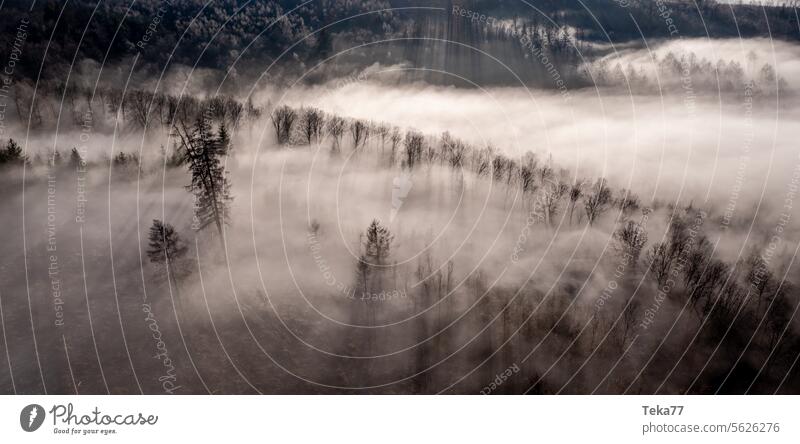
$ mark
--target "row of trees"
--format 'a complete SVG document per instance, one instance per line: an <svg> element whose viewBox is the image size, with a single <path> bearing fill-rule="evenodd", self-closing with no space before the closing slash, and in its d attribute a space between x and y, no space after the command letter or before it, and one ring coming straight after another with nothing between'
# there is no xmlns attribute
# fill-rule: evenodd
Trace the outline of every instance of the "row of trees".
<svg viewBox="0 0 800 444"><path fill-rule="evenodd" d="M118 170L135 172L139 167L141 162L138 154L121 151L111 156L106 153L100 156L100 161L90 161L83 156L77 148L73 147L66 156L58 149L51 152L38 152L32 157L28 156L14 139L9 139L5 147L0 150L0 165L11 167L19 167L26 165L37 167L45 166L54 168L67 167L73 171L80 166L87 168L95 164L111 165Z"/></svg>
<svg viewBox="0 0 800 444"><path fill-rule="evenodd" d="M784 309L793 303L786 297L792 290L792 284L775 278L764 256L757 250L753 250L749 255L733 264L728 264L713 255L713 244L702 229L703 215L697 210L689 208L671 219L668 231L663 241L654 243L647 252L645 260L651 277L660 289L669 288L668 280L677 274L682 277L683 293L701 316L713 316L725 326L735 322L760 322L762 318L766 320L764 325L770 339L769 346L774 346L777 339L790 320L790 312ZM619 239L628 249L643 246L647 239ZM771 307L768 313L764 311L766 307Z"/></svg>
<svg viewBox="0 0 800 444"><path fill-rule="evenodd" d="M706 339L720 338L729 325L736 325L745 335L755 331L759 350L772 350L784 334L783 344L790 344L796 339L789 326L793 304L791 283L777 281L770 270L770 264L755 250L745 259L729 264L715 256L711 242L697 221L706 216L693 207L673 207L668 230L663 240L648 244L647 221L653 210L642 205L637 196L625 188L614 192L605 179L572 181L565 180L569 175L529 153L519 159L512 159L489 148L476 148L446 133L437 138L430 138L414 130L404 131L383 124L331 116L312 108L294 109L283 105L272 113L276 134L283 134L282 143L305 144L322 143L327 137L333 151L343 148L343 134L348 134L347 147L355 151L370 149L380 158L393 158L382 164L408 169L422 168L436 164L448 166L459 172L468 173L525 196L530 210L539 213L545 226L554 226L563 212L566 223L573 226L577 207L578 223L596 224L605 213L613 208L617 214L613 226L613 243L628 265L622 286L634 293L636 282L643 277L649 282L648 289L619 307L620 322L612 323L618 313L595 317L593 330L613 329L616 346L628 344L646 307L644 301L666 288L665 298L674 301L688 301L698 319L708 323ZM378 293L398 286L391 254L394 235L376 219L362 235L362 254L355 264L355 288L366 293ZM452 265L438 266L424 255L418 259L411 299L420 310L430 307L451 291ZM426 340L443 326L451 313L439 313L435 310L418 325L420 340ZM445 335L417 347L417 364L421 369L434 362L433 356ZM359 323L373 325L378 315L379 305L365 304L351 308ZM517 315L509 311L503 318L503 327L512 329ZM421 391L431 383L422 377ZM568 328L554 321L550 328ZM371 352L377 347L371 341L367 349ZM382 134L397 134L393 141ZM394 143L394 149L382 149ZM334 136L331 127L339 129Z"/></svg>
<svg viewBox="0 0 800 444"><path fill-rule="evenodd" d="M190 184L186 187L192 194L195 201L192 228L198 231L211 227L216 228L222 251L226 249L224 227L230 223L231 184L224 165L224 158L228 155L231 144L230 136L224 123L220 124L215 133L209 121L200 118L190 127L178 123L174 128L174 134L180 142L178 147L182 157L182 163L186 165L191 177ZM179 282L191 273L185 257L189 249L173 225L158 219L154 219L149 232L149 246L147 253L156 270L156 275L169 284L174 281L177 290Z"/></svg>
<svg viewBox="0 0 800 444"><path fill-rule="evenodd" d="M648 302L658 292L663 292L666 300L679 305L685 302L695 310L689 311L703 327L700 339L715 347L726 339L738 345L746 341L751 343L750 353L781 352L777 347L791 347L799 338L790 326L793 308L797 302L792 296L794 289L790 283L776 279L765 258L755 250L732 266L714 257L712 245L702 227L705 214L688 206L676 212L662 241L651 244L642 260L640 254L649 241L645 222L650 213L646 211L639 221L629 219L618 224L613 236L615 249L624 257L625 269L618 283L625 291L622 303L606 304L602 313L595 312L589 334L579 342L594 352L596 347L618 351L630 344ZM550 305L541 312L536 321L524 319L534 301L522 295L516 303L511 296L522 290L500 288L490 291L481 285L482 273L476 270L465 280L453 276L453 261L442 264L434 263L430 250L417 257L413 282L398 282L396 264L392 258L394 235L377 220L373 220L361 236L361 255L355 265L355 288L366 294L375 294L399 288L410 289L414 313L421 313L413 325L417 342L411 368L421 374L414 381L414 391L425 394L436 387L430 368L446 355L448 342L460 333L447 330L451 321L460 315L453 305L454 299L463 298L465 289L474 287L476 302L487 314L480 322L490 323L495 312L499 317L497 324L475 343L492 353L503 343L503 353L492 354L484 363L489 375L520 358L520 349L537 337L536 330L549 334L565 334L571 339L577 339L581 328L563 320L564 301L557 302L563 295L554 295ZM376 325L392 306L367 302L350 307L355 325ZM379 353L373 336L368 334L365 348L358 351L372 355ZM529 380L520 377L508 390L528 389ZM572 300L577 295L566 292L564 300ZM463 289L454 288L453 282L462 282ZM602 344L595 340L607 331ZM515 331L519 334L517 341L510 341ZM641 288L640 281L653 283Z"/></svg>
<svg viewBox="0 0 800 444"><path fill-rule="evenodd" d="M21 147L13 139L9 139L4 148L0 149L0 165L18 166L28 162L28 158L24 155Z"/></svg>
<svg viewBox="0 0 800 444"><path fill-rule="evenodd" d="M66 116L77 127L87 127L97 131L108 125L122 124L125 129L160 129L171 130L175 124L189 125L201 118L236 129L245 121L252 122L262 116L262 109L254 104L251 98L243 102L227 95L221 94L200 98L190 95L176 95L137 89L124 91L114 87L94 88L61 81L43 81L35 85L21 80L15 86L14 102L17 120L27 125L29 120L32 127L37 128Z"/></svg>
<svg viewBox="0 0 800 444"><path fill-rule="evenodd" d="M735 60L719 60L715 63L688 50L680 53L668 52L661 57L656 53L652 55L652 62L636 68L631 62L624 65L614 59L603 59L580 66L579 74L586 82L600 86L616 86L629 87L635 92L669 91L682 89L684 83L690 82L694 91L704 91L710 93L726 92L744 94L746 86L751 89L750 93L754 98L763 95L773 95L778 89L784 94L789 88L785 79L778 74L773 66L768 63L758 64L758 58L752 50L746 57L746 66Z"/></svg>
<svg viewBox="0 0 800 444"><path fill-rule="evenodd" d="M615 194L603 178L592 181L584 179L570 179L568 171L556 169L551 161L541 162L536 155L529 152L517 160L498 152L492 147L477 148L447 133L432 139L413 129L403 131L395 126L356 119L345 119L311 107L297 109L283 105L274 109L270 116L278 144L316 144L330 141L332 153L340 152L343 138L348 135L350 149L357 152L364 149L371 139L373 147L379 150L378 156L389 166L396 165L409 170L434 164L448 166L458 173L470 172L479 178L485 178L504 188L506 193L521 192L524 207L538 214L547 226L555 226L559 214L568 210L567 224L586 222L593 226L608 209L617 208L622 218L626 218L634 211L640 209L639 198L624 188ZM575 208L582 210L575 215Z"/></svg>

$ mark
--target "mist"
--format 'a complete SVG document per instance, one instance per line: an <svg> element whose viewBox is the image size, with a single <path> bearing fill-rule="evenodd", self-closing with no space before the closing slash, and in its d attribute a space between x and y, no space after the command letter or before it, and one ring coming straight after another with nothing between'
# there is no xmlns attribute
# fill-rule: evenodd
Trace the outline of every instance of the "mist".
<svg viewBox="0 0 800 444"><path fill-rule="evenodd" d="M795 253L798 235L791 203L800 177L795 135L800 131L800 104L793 93L795 62L774 65L789 89L754 89L755 71L743 90L656 88L613 83L561 93L519 86L459 88L404 81L409 65L373 65L350 76L309 83L296 78L237 89L238 103L253 102L258 110L231 127L231 145L221 160L232 198L221 238L213 228L197 229L191 170L179 158L187 150L174 128L153 121L137 126L134 106L111 108L89 100L34 131L9 121L4 135L19 141L29 162L4 166L2 212L6 228L0 266L5 368L0 367L0 392L19 393L692 393L795 392L797 385L794 355L798 341ZM795 47L750 39L739 49L734 42L687 42L688 47L656 46L658 56L687 49L710 59L762 65L772 60L796 60ZM148 259L149 231L155 218L172 226L186 244L185 276L161 276L158 262ZM162 83L148 77L136 83L197 99L197 117L208 111L202 100L215 97L217 71L177 68ZM327 132L304 141L300 124L311 107L349 119L340 141ZM272 117L285 104L299 116L287 140L280 144ZM658 245L677 251L669 264L677 282L667 288L656 276ZM645 51L626 51L598 63L631 65L644 72L649 64ZM373 222L388 232L387 249L370 262L369 230ZM596 215L590 216L591 199L605 189L610 195ZM353 139L352 124L363 122L369 135L362 143ZM631 252L621 236L627 225L639 236ZM79 83L90 85L97 68L87 63ZM88 131L76 118L89 109L94 118ZM571 202L560 186L580 188L583 194ZM497 375L510 371L516 376L489 390ZM225 113L211 125L216 132L227 123ZM411 151L415 134L420 135L419 154ZM776 57L764 57L766 47L776 47ZM692 257L702 270L689 274ZM82 158L69 157L74 146Z"/></svg>

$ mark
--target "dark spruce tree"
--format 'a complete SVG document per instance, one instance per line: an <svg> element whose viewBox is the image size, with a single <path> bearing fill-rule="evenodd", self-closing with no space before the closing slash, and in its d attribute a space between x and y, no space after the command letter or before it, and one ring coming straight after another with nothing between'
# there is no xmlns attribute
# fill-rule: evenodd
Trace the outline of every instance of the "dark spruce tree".
<svg viewBox="0 0 800 444"><path fill-rule="evenodd" d="M168 282L173 278L176 282L188 275L188 268L183 266L183 260L188 250L188 248L175 230L173 226L158 219L154 219L149 231L149 247L147 251L148 257L155 267L156 271L158 277Z"/></svg>
<svg viewBox="0 0 800 444"><path fill-rule="evenodd" d="M232 199L230 195L230 183L221 159L227 154L230 144L230 140L225 124L221 125L216 135L213 134L210 124L202 119L198 119L190 132L187 128L177 129L177 133L184 147L189 170L192 176L191 183L187 188L193 192L196 198L195 213L200 230L212 225L216 227L223 249L225 248L223 228L228 222L229 205Z"/></svg>
<svg viewBox="0 0 800 444"><path fill-rule="evenodd" d="M0 164L13 165L22 165L28 161L27 157L23 154L23 150L13 139L9 139L7 143L5 148L0 150Z"/></svg>

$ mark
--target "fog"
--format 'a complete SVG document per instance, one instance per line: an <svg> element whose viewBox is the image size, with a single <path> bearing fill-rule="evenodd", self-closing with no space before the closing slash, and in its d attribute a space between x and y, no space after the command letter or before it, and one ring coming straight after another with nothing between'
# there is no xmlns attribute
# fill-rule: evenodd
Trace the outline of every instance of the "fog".
<svg viewBox="0 0 800 444"><path fill-rule="evenodd" d="M20 141L31 163L4 172L2 201L5 235L0 266L6 367L0 367L0 391L24 393L352 393L481 393L502 372L520 373L491 393L724 393L796 391L797 301L794 258L798 236L789 202L797 186L800 103L790 91L768 94L628 90L623 84L570 90L568 95L519 87L466 89L401 82L404 66L375 66L362 74L313 85L305 82L258 85L252 97L265 113L236 127L224 163L233 198L222 244L214 229L194 230L190 171L167 160L179 146L169 129L156 125L144 131L124 119L97 121L89 136L65 117L59 133L44 128L31 133L9 124L8 135ZM430 158L416 166L403 160L407 142L400 141L396 151L375 132L358 147L346 131L339 146L328 134L308 144L296 133L289 143L278 144L269 115L282 105L319 108L334 115L422 131ZM683 278L654 306L663 283L654 281L647 251L670 240L670 224L679 219L690 228L688 252L699 252L704 271L719 261L728 265L721 280ZM636 206L626 210L611 202L593 224L579 200L573 219L566 196L559 196L551 215L540 208L552 185L585 181L585 200L597 178L607 178L616 203L629 190L640 198ZM148 231L154 218L171 224L187 244L188 277L165 282L147 257ZM514 173L475 172L476 152L485 147L521 163L536 154L533 190L522 190ZM383 262L359 268L359 258L366 255L367 228L374 219L391 232L390 252ZM615 235L629 220L648 233L639 260L628 262ZM756 298L747 284L747 259L766 256L772 281ZM458 168L442 152L444 131L471 146ZM691 48L709 58L736 59L740 51L732 41ZM213 97L213 73L200 72L190 92ZM85 148L86 171L65 161L71 146ZM787 62L776 69L793 87L795 65ZM642 52L624 52L620 60L647 66ZM141 164L111 161L120 152L139 154ZM48 157L54 147L66 158L59 166L33 157ZM180 76L170 72L167 93L181 91ZM711 253L694 247L706 235ZM769 42L747 42L748 48L764 48ZM795 51L777 43L777 51Z"/></svg>
<svg viewBox="0 0 800 444"><path fill-rule="evenodd" d="M545 159L551 156L554 162L580 176L607 177L618 187L634 189L643 197L685 202L726 201L736 182L742 156L748 157L741 179L743 206L747 207L782 190L797 162L794 137L799 129L800 103L796 98L736 103L721 103L717 97L695 97L688 107L683 96L629 95L616 90L584 90L573 92L569 100L551 92L515 88L472 90L417 86L390 87L366 81L336 89L321 87L289 91L284 102L300 105L318 106L339 114L376 121L399 122L432 135L448 131L479 146L490 145L516 158L529 150Z"/></svg>

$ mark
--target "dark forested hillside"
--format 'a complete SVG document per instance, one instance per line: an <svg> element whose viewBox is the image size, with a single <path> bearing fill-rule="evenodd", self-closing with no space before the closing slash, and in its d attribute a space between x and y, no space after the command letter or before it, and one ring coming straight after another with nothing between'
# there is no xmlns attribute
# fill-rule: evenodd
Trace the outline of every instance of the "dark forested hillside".
<svg viewBox="0 0 800 444"><path fill-rule="evenodd" d="M15 0L3 2L0 40L2 47L11 48L22 20L28 20L16 75L27 78L49 77L87 58L107 65L136 58L137 69L157 72L175 64L217 69L224 67L244 76L254 77L276 61L278 68L300 73L336 54L338 67L325 67L337 74L375 63L391 64L428 62L433 68L466 74L477 83L518 84L506 71L512 70L538 86L554 87L542 62L529 54L528 48L541 49L566 80L575 75L575 65L604 51L586 43L620 43L665 38L761 36L793 40L799 39L795 13L791 8L717 4L713 2L605 0L532 1L512 0L382 0L242 1L209 3L193 0L120 2L54 1L36 2L31 10L29 2ZM452 12L454 7L489 18L476 21ZM470 86L451 75L447 80L428 74L426 78ZM526 48L519 44L523 36L532 36L532 47ZM306 77L309 82L323 74Z"/></svg>

